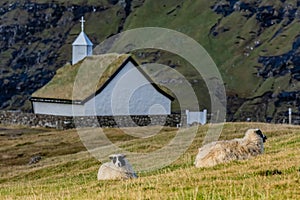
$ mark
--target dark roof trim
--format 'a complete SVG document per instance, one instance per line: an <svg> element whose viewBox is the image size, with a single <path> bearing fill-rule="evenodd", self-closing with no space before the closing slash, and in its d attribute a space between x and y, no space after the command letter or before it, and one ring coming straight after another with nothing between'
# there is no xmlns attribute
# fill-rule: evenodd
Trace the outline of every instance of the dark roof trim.
<svg viewBox="0 0 300 200"><path fill-rule="evenodd" d="M53 103L68 104L82 105L83 104L82 101L78 100L73 100L75 101L64 99L60 99L48 98L32 97L31 96L30 101L35 102Z"/></svg>

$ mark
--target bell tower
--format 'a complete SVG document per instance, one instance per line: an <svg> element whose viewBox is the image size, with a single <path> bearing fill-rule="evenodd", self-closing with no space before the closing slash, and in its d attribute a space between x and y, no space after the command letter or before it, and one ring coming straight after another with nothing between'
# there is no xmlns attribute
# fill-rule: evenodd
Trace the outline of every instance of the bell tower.
<svg viewBox="0 0 300 200"><path fill-rule="evenodd" d="M84 23L85 21L82 15L80 22L81 22L81 32L72 45L72 65L76 64L78 62L83 59L87 56L91 56L93 53L93 44L84 32Z"/></svg>

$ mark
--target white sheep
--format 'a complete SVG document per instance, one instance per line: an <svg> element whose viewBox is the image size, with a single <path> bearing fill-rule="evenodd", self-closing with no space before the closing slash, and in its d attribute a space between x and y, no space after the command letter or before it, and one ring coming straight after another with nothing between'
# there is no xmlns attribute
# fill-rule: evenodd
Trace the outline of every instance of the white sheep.
<svg viewBox="0 0 300 200"><path fill-rule="evenodd" d="M123 154L113 154L109 156L109 157L111 161L109 162L107 162L101 165L98 171L97 179L100 180L118 180L132 178L137 178L137 176L133 169L131 165L125 157L127 157Z"/></svg>
<svg viewBox="0 0 300 200"><path fill-rule="evenodd" d="M246 131L244 138L242 138L224 141L218 141L207 144L198 149L199 150L194 163L197 168L204 167L209 167L214 166L221 163L229 162L233 160L243 160L263 153L264 149L263 143L266 141L267 137L258 129L250 129Z"/></svg>

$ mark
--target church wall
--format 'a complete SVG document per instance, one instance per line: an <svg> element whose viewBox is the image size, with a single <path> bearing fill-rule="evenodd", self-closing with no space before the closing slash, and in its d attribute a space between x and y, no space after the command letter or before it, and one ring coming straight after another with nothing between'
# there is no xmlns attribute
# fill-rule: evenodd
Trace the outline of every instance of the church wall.
<svg viewBox="0 0 300 200"><path fill-rule="evenodd" d="M89 54L87 54L88 52L88 46L84 45L75 45L77 46L73 46L72 57L72 62L73 66L75 64L84 58ZM89 51L91 51L90 48Z"/></svg>
<svg viewBox="0 0 300 200"><path fill-rule="evenodd" d="M33 102L33 107L35 115L36 114L54 115L61 116L73 116L73 109L74 111L74 115L84 115L81 113L85 113L83 111L84 107L81 105L63 104L56 103L38 102Z"/></svg>
<svg viewBox="0 0 300 200"><path fill-rule="evenodd" d="M136 68L130 61L105 88L102 92L92 99L85 104L85 115L113 116L116 115L163 115L171 113L171 100L166 97L157 91L149 82Z"/></svg>

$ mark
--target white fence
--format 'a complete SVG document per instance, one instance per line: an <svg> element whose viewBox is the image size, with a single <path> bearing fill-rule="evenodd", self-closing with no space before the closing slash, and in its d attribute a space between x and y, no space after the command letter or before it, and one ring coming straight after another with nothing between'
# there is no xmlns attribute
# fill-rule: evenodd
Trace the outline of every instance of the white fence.
<svg viewBox="0 0 300 200"><path fill-rule="evenodd" d="M191 112L188 110L186 110L187 121L187 125L190 125L194 123L201 123L199 124L203 125L207 123L207 110L205 109L201 112Z"/></svg>

